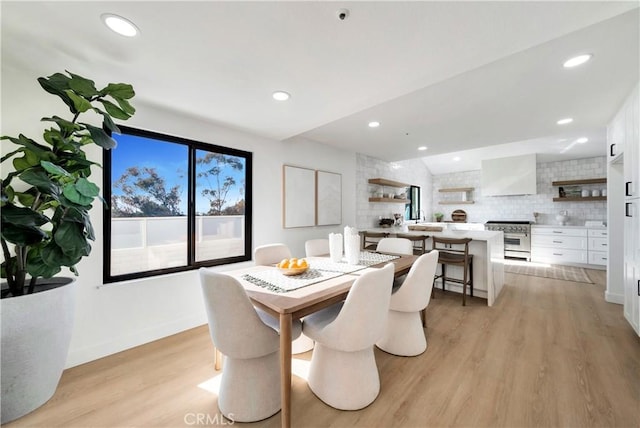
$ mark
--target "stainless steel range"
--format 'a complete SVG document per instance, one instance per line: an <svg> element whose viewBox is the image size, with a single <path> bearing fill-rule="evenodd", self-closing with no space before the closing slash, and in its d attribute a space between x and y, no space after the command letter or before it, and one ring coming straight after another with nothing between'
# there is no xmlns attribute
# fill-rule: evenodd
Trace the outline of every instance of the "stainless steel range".
<svg viewBox="0 0 640 428"><path fill-rule="evenodd" d="M511 221L501 220L499 221L489 221L485 223L485 229L492 231L502 231L504 234L504 257L524 259L530 262L531 256L531 221Z"/></svg>

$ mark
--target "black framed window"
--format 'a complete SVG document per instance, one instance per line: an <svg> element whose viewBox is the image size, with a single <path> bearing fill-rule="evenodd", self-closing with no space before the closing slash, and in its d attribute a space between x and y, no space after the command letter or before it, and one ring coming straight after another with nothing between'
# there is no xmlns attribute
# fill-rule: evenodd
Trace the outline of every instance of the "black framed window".
<svg viewBox="0 0 640 428"><path fill-rule="evenodd" d="M104 213L104 283L152 276L210 266L251 260L252 166L252 153L244 151L128 127L120 126L121 133L112 135L118 147L104 152L104 195L106 203Z"/></svg>

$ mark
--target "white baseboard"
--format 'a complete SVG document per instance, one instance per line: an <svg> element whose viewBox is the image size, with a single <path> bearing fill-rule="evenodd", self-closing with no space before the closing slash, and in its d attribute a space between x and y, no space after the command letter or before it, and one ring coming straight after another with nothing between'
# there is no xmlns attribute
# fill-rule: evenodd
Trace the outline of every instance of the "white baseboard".
<svg viewBox="0 0 640 428"><path fill-rule="evenodd" d="M70 350L68 356L66 363L65 368L69 368L95 360L163 338L207 323L205 313L198 316L192 316L184 318L143 330L137 331L89 346L83 348Z"/></svg>
<svg viewBox="0 0 640 428"><path fill-rule="evenodd" d="M605 291L605 301L606 301L610 303L620 304L624 304L624 295L620 294L610 293L609 291Z"/></svg>

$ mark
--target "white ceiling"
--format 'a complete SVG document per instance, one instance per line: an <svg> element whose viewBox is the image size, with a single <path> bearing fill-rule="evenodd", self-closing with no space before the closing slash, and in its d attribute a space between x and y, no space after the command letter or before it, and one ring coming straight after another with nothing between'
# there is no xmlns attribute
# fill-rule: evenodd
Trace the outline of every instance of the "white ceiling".
<svg viewBox="0 0 640 428"><path fill-rule="evenodd" d="M279 140L301 137L341 147L391 162L428 155L425 161L434 173L479 168L480 156L501 157L529 152L540 152L539 161L605 155L605 126L639 78L639 10L637 1L549 2L238 2L151 2L21 2L1 1L2 69L41 76L66 69L102 82L120 80L134 84L138 109L155 105L196 116L223 125ZM141 30L140 36L131 39L113 34L99 20L105 11L130 18ZM567 71L560 64L573 54L592 52L595 58L584 66ZM274 90L287 90L293 97L287 102L276 102L270 97ZM351 16L343 22L336 17L337 9L348 8ZM574 123L560 128L555 121L570 115ZM591 139L587 144L571 144L583 134ZM367 128L370 119L382 122L378 129ZM429 147L425 153L416 151L421 144ZM463 162L465 158L475 160L477 166ZM463 159L453 162L454 153Z"/></svg>

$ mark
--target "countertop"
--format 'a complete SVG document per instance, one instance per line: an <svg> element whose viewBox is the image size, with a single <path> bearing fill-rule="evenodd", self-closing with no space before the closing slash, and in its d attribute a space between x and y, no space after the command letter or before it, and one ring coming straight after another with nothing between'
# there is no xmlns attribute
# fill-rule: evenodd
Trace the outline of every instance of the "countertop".
<svg viewBox="0 0 640 428"><path fill-rule="evenodd" d="M365 228L360 230L376 232L383 232L391 234L401 233L413 235L421 235L434 236L457 239L458 238L469 238L480 241L488 241L499 236L502 241L503 232L499 231L473 230L448 230L446 229L441 232L427 231L409 231L406 224L403 226L397 226L385 228L381 227Z"/></svg>
<svg viewBox="0 0 640 428"><path fill-rule="evenodd" d="M574 225L568 225L540 224L534 223L533 222L532 227L541 228L556 228L560 227L564 228L585 229L583 228L589 229L607 230L607 226L596 226Z"/></svg>

